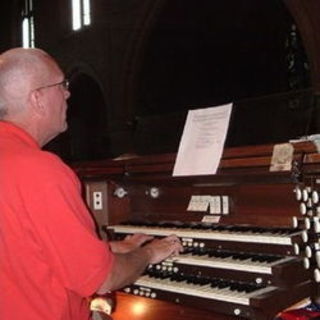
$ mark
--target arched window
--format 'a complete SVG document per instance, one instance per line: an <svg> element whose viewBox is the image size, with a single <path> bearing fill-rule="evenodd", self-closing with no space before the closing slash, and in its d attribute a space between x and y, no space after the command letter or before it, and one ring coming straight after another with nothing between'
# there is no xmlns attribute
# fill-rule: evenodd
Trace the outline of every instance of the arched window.
<svg viewBox="0 0 320 320"><path fill-rule="evenodd" d="M22 46L25 48L31 48L35 47L34 25L33 4L33 0L25 0L24 3L22 11Z"/></svg>
<svg viewBox="0 0 320 320"><path fill-rule="evenodd" d="M89 26L91 23L91 15L90 0L72 0L72 27L74 31L79 30L85 26Z"/></svg>

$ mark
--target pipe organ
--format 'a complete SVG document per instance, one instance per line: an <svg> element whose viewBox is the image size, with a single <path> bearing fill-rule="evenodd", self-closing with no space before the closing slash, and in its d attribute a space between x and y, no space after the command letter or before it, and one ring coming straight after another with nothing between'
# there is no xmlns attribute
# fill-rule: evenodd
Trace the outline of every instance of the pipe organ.
<svg viewBox="0 0 320 320"><path fill-rule="evenodd" d="M295 143L290 170L269 172L273 149L273 145L230 148L224 151L218 171L216 175L178 177L171 177L175 154L134 157L121 160L110 160L78 164L73 166L84 182L87 200L96 219L101 236L121 239L129 234L140 232L159 237L176 234L181 240L185 251L179 256L167 259L161 263L149 266L138 280L118 293L118 307L114 315L115 320L127 318L141 320L167 318L192 320L200 317L204 319L273 319L277 313L307 298L317 299L320 279L320 203L319 199L320 185L320 157L311 143ZM136 315L127 306L134 302L152 306L153 313L147 312ZM97 191L101 194L103 205L96 206L94 195Z"/></svg>

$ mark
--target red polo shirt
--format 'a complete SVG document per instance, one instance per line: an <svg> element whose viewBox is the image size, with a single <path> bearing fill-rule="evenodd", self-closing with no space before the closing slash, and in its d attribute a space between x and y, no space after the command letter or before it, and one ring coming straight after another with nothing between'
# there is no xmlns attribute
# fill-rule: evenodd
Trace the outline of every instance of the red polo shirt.
<svg viewBox="0 0 320 320"><path fill-rule="evenodd" d="M0 320L87 320L90 316L86 297L94 293L107 277L113 262L113 256L106 243L99 240L96 236L93 221L81 197L80 183L73 171L56 156L51 153L42 151L33 138L25 132L9 123L0 121Z"/></svg>

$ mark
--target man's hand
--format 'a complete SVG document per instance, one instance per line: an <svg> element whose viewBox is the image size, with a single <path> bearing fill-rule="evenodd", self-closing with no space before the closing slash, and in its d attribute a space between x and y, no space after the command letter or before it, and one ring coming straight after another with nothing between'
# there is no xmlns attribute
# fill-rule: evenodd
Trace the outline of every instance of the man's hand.
<svg viewBox="0 0 320 320"><path fill-rule="evenodd" d="M160 239L156 239L149 243L144 247L148 252L150 259L149 263L152 264L156 264L169 257L178 255L179 253L183 251L183 248L178 237L174 235L172 235L165 238Z"/></svg>
<svg viewBox="0 0 320 320"><path fill-rule="evenodd" d="M124 240L120 241L113 241L109 242L111 249L114 253L127 253L136 249L140 247L147 242L153 239L153 237L145 234L138 233L136 234L126 236Z"/></svg>
<svg viewBox="0 0 320 320"><path fill-rule="evenodd" d="M120 241L112 242L110 243L112 250L122 250L122 252L117 251L114 255L114 261L111 272L108 275L104 282L97 291L97 293L102 294L108 291L116 290L134 282L143 272L148 265L158 263L167 258L178 254L183 251L183 248L178 237L173 235L160 239L155 239L149 243L152 237L142 234L137 234ZM126 250L130 250L125 253L123 252Z"/></svg>

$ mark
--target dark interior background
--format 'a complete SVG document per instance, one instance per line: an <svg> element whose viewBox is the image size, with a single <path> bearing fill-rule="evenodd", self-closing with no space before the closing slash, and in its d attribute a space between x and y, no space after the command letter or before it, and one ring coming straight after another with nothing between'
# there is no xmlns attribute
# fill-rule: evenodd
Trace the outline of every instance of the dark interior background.
<svg viewBox="0 0 320 320"><path fill-rule="evenodd" d="M47 50L58 60L71 81L71 95L68 112L69 130L46 146L48 150L55 152L68 161L95 160L118 156L125 153L144 154L176 152L188 110L219 105L230 102L234 104L226 143L227 147L281 142L319 131L319 100L314 88L314 73L311 68L318 66L310 61L310 38L305 36L310 24L304 30L302 22L312 18L310 11L298 9L299 1L278 1L231 0L219 1L202 0L200 4L190 0L145 0L103 1L92 2L92 25L76 32L70 30L70 2L58 0L53 7L49 2L34 0L34 9L36 46ZM5 0L0 5L3 12L9 12L0 24L6 31L0 43L2 51L10 47L21 45L21 13L25 1ZM302 14L301 22L292 12ZM54 21L53 25L48 19L49 14Z"/></svg>

